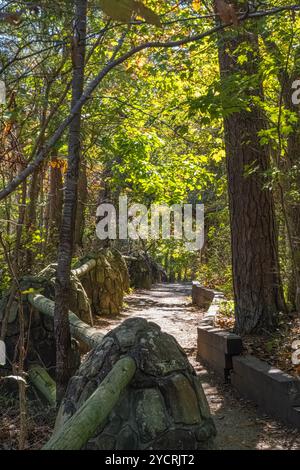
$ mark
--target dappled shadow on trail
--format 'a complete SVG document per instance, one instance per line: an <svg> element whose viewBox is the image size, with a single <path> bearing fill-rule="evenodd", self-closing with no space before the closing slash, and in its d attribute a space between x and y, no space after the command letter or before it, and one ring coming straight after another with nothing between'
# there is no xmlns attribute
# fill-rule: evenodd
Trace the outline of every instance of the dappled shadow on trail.
<svg viewBox="0 0 300 470"><path fill-rule="evenodd" d="M277 450L300 449L300 432L285 427L279 423L265 416L259 414L254 404L240 398L230 385L223 384L220 379L196 360L197 348L197 327L202 317L204 312L191 304L191 283L175 283L173 284L157 284L150 290L138 290L125 298L124 312L115 318L103 317L98 317L95 322L96 326L106 333L126 319L133 316L137 316L156 323L166 332L174 336L187 354L191 363L200 377L205 391L218 432L217 445L219 449L247 450L252 449L272 449Z"/></svg>

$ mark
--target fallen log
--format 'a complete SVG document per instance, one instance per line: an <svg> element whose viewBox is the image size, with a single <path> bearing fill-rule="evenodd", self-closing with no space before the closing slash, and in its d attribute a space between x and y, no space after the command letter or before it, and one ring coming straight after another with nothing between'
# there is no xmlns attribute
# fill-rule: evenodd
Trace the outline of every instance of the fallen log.
<svg viewBox="0 0 300 470"><path fill-rule="evenodd" d="M72 270L72 274L77 277L79 278L82 277L93 269L97 265L97 261L94 259L92 259L90 260L81 266L77 268Z"/></svg>
<svg viewBox="0 0 300 470"><path fill-rule="evenodd" d="M95 328L91 327L78 318L73 312L69 311L69 317L70 329L72 336L87 345L91 349L98 345L103 339L104 335ZM54 318L54 301L47 298L40 294L28 294L28 300L33 307L37 309L41 313L47 315Z"/></svg>
<svg viewBox="0 0 300 470"><path fill-rule="evenodd" d="M137 261L138 259L138 258L134 256L122 255L123 259L126 261Z"/></svg>
<svg viewBox="0 0 300 470"><path fill-rule="evenodd" d="M76 412L50 439L41 450L80 450L94 434L97 428L103 424L118 401L122 392L132 380L136 370L136 362L128 356L119 360L94 392Z"/></svg>
<svg viewBox="0 0 300 470"><path fill-rule="evenodd" d="M28 373L29 378L32 383L37 389L44 397L48 401L51 406L56 406L56 385L54 380L50 377L48 373L44 368L37 364L30 366Z"/></svg>

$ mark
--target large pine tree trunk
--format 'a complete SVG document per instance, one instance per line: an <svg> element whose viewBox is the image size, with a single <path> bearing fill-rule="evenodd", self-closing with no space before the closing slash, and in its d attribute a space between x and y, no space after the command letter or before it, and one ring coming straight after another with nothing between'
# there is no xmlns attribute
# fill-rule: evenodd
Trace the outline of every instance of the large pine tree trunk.
<svg viewBox="0 0 300 470"><path fill-rule="evenodd" d="M262 97L262 91L258 76L258 67L259 53L257 36L253 30L248 32L241 28L225 31L219 38L219 61L223 88L231 80L239 75L236 84L236 93L240 93L239 85L242 81L241 77L257 77L257 85L252 79L244 92L250 99L250 109L233 111L228 115L224 102L224 124L228 179L229 202L231 225L233 278L237 332L243 334L263 329L272 329L276 324L277 314L285 308L279 268L276 224L272 191L264 187L265 179L263 174L270 168L270 160L268 148L260 144L259 132L266 127L262 110L255 104L253 97ZM246 42L249 47L247 62L240 64L237 59L237 48Z"/></svg>
<svg viewBox="0 0 300 470"><path fill-rule="evenodd" d="M69 136L69 146L68 167L65 184L64 203L59 245L58 254L58 262L56 284L54 322L55 326L56 348L56 369L57 399L59 403L64 395L72 370L70 361L71 341L68 316L70 293L70 281L71 265L74 243L74 237L77 201L77 189L80 160L80 142L81 120L81 111L78 111L70 125ZM72 108L80 98L83 92L85 55L86 29L87 0L76 0L75 5L75 19L72 56L73 61Z"/></svg>

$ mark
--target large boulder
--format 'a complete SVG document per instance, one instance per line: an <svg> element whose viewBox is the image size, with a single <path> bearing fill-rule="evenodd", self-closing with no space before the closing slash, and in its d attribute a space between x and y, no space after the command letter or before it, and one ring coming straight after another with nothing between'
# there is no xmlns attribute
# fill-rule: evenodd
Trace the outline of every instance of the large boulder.
<svg viewBox="0 0 300 470"><path fill-rule="evenodd" d="M165 449L176 450L209 449L213 447L213 439L215 435L215 428L200 381L182 349L174 337L161 331L159 326L140 318L132 318L125 321L118 327L105 336L104 341L86 357L75 376L71 379L57 419L56 428L62 426L89 397L103 380L116 362L125 355L129 355L135 359L137 366L137 371L130 385L122 395L118 403L105 423L86 444L86 449L105 450Z"/></svg>

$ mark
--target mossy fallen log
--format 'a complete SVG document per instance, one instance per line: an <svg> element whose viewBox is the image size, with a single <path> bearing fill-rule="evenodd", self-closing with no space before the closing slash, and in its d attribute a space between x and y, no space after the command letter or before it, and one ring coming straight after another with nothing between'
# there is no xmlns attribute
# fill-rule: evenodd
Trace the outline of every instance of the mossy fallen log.
<svg viewBox="0 0 300 470"><path fill-rule="evenodd" d="M70 328L72 336L87 345L91 349L100 343L105 336L95 328L91 327L79 319L73 312L69 311L69 318ZM41 313L47 315L53 318L54 316L54 301L47 298L40 294L28 294L28 300L33 307L37 309Z"/></svg>
<svg viewBox="0 0 300 470"><path fill-rule="evenodd" d="M28 374L29 378L31 382L43 396L48 402L52 406L56 406L56 384L55 382L44 368L37 364L35 364L29 367Z"/></svg>
<svg viewBox="0 0 300 470"><path fill-rule="evenodd" d="M96 267L97 263L98 262L94 259L91 259L81 266L77 268L72 270L72 274L77 277L80 278L87 274L88 273L94 268Z"/></svg>
<svg viewBox="0 0 300 470"><path fill-rule="evenodd" d="M138 259L137 257L133 256L126 255L122 255L124 260L127 261L137 261Z"/></svg>
<svg viewBox="0 0 300 470"><path fill-rule="evenodd" d="M57 431L43 448L43 450L80 450L92 436L98 427L105 423L105 421L118 401L122 392L131 381L136 371L136 362L130 357L126 357L119 360L94 392L69 420L63 426L58 432Z"/></svg>

